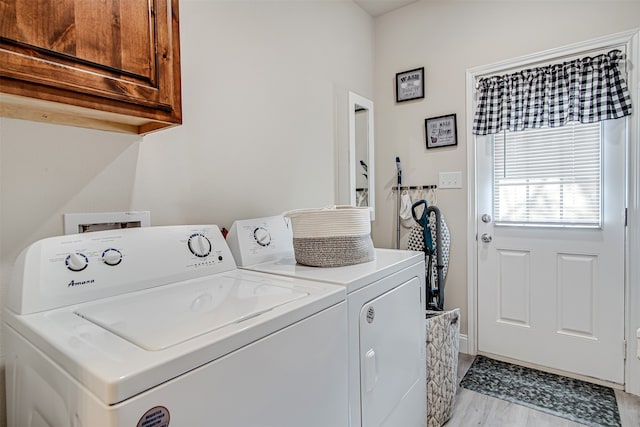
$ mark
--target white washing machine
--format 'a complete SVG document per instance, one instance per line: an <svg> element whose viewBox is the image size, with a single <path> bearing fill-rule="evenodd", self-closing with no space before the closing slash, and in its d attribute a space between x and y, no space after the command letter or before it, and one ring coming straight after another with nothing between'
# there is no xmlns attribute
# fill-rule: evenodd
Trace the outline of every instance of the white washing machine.
<svg viewBox="0 0 640 427"><path fill-rule="evenodd" d="M294 257L291 229L282 215L264 218L235 221L226 239L240 268L286 277L340 285L347 290L349 350L349 391L350 425L354 427L409 427L426 425L426 365L424 296L425 288L423 252L383 249L376 249L376 261L343 267L327 268L310 267L297 264Z"/></svg>
<svg viewBox="0 0 640 427"><path fill-rule="evenodd" d="M43 239L29 246L18 258L8 296L4 324L8 427L74 426L204 427L314 426L321 427L348 426L347 314L344 287L237 269L232 256L217 226L169 226L105 231Z"/></svg>

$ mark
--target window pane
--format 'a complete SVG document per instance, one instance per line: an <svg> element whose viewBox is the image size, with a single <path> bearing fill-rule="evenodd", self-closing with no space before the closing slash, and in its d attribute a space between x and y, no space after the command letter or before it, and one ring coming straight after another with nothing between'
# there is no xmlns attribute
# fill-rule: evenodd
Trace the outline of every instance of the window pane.
<svg viewBox="0 0 640 427"><path fill-rule="evenodd" d="M497 224L514 224L548 226L572 226L599 227L601 223L601 130L599 122L587 124L574 123L558 128L531 129L519 132L505 131L494 136L494 216Z"/></svg>

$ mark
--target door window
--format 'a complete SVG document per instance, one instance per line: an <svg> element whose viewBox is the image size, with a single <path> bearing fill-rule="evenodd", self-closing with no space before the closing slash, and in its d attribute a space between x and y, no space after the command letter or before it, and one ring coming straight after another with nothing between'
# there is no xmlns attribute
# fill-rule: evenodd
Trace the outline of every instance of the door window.
<svg viewBox="0 0 640 427"><path fill-rule="evenodd" d="M602 222L602 137L601 122L583 124L574 122L558 128L529 129L517 132L504 131L494 136L493 184L494 188L493 211L496 225L553 226L599 228Z"/></svg>

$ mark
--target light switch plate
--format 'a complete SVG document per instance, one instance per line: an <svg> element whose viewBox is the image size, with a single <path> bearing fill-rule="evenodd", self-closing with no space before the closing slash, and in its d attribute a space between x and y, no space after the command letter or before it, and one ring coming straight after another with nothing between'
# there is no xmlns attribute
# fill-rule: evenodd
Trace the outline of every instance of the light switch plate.
<svg viewBox="0 0 640 427"><path fill-rule="evenodd" d="M441 189L453 189L462 188L462 172L459 171L455 172L439 172L439 183L438 187Z"/></svg>

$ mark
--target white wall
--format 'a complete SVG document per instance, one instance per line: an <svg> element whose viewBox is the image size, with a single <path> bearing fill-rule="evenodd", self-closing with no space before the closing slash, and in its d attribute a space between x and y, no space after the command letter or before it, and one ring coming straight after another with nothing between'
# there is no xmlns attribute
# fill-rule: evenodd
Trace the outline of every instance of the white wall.
<svg viewBox="0 0 640 427"><path fill-rule="evenodd" d="M62 213L71 212L150 210L152 225L212 223L229 228L234 219L271 215L295 208L322 206L335 203L338 172L335 165L347 155L347 98L349 89L372 99L373 91L373 19L349 0L289 2L181 0L180 5L184 125L143 137L0 118L0 282L3 295L6 291L13 262L20 250L35 240L63 233ZM4 425L4 386L0 383L0 425Z"/></svg>
<svg viewBox="0 0 640 427"><path fill-rule="evenodd" d="M337 183L336 156L347 154L347 94L350 89L371 97L373 90L373 20L354 4L349 2L224 2L192 1L182 3L181 14L184 119L183 127L147 136L142 146L133 203L151 209L154 222L213 222L228 228L234 219L276 214L288 209L334 204Z"/></svg>
<svg viewBox="0 0 640 427"><path fill-rule="evenodd" d="M373 226L374 244L383 247L395 247L395 200L390 187L395 184L395 156L400 156L403 167L403 185L438 184L438 172L461 171L466 184L465 73L467 69L517 57L640 27L640 2L636 1L436 1L423 0L377 18L375 24L376 180L376 220ZM452 237L449 270L446 282L445 307L462 307L461 333L467 334L467 247L466 234L468 188L438 190L438 204L446 218ZM451 113L457 114L458 145L454 148L425 149L424 119ZM395 104L395 73L425 66L425 99ZM406 235L402 234L402 247L406 247Z"/></svg>

